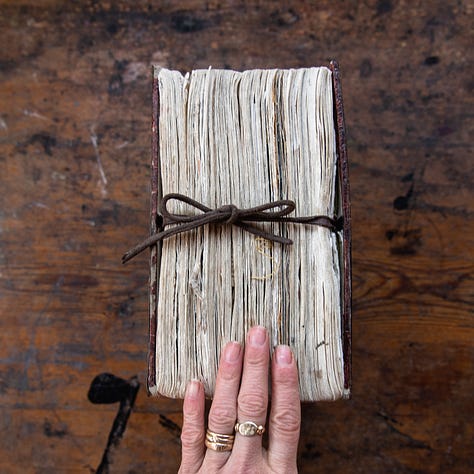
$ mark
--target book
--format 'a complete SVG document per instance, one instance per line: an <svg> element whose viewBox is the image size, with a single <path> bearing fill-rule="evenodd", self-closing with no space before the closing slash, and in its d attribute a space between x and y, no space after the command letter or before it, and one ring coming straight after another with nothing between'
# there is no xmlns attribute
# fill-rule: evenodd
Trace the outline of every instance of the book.
<svg viewBox="0 0 474 474"><path fill-rule="evenodd" d="M148 392L174 398L183 398L189 379L201 379L207 396L212 398L221 348L230 340L244 341L247 330L257 324L268 328L272 348L279 344L290 344L298 362L301 401L334 400L349 397L351 384L350 361L350 219L348 179L341 92L337 64L332 62L329 67L237 71L213 69L195 70L186 74L157 67L153 70L152 177L151 236L163 233L163 197L168 196L165 210L179 216L200 216L214 209L246 209L280 201L294 203L293 215L301 217L322 216L334 224L334 228L317 223L279 222L232 222L231 214L223 222L204 224L145 245L151 247L150 274L150 342ZM176 192L202 204L203 209L196 209L176 198ZM275 235L287 243L269 240L267 235Z"/></svg>

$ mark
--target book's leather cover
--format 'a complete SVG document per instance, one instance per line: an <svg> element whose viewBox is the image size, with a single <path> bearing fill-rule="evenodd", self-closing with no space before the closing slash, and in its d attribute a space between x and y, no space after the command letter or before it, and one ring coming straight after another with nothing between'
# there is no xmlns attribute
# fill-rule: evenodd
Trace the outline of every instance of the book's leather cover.
<svg viewBox="0 0 474 474"><path fill-rule="evenodd" d="M342 329L344 368L344 387L347 392L347 396L350 397L352 385L352 333L351 318L352 289L351 282L352 273L351 264L351 218L350 199L349 170L347 150L345 134L345 124L341 84L339 68L337 61L331 61L329 67L332 72L332 78L334 99L335 115L336 145L338 165L338 181L343 220L343 268L342 291L343 296L341 318L342 316Z"/></svg>
<svg viewBox="0 0 474 474"><path fill-rule="evenodd" d="M341 317L342 338L344 369L344 386L346 399L350 397L352 384L351 337L351 222L349 176L347 151L345 135L345 126L342 93L339 67L337 61L330 61L329 68L332 72L333 95L335 112L336 145L338 165L338 191L340 207L340 212L343 217L343 238L342 257L343 277L341 281L342 306ZM158 210L158 206L163 194L162 190L159 148L159 95L158 80L153 73L152 94L152 113L151 172L151 197L150 220L150 236L162 230L161 219ZM149 394L156 394L156 351L157 303L160 274L161 242L151 247L150 260L149 299L149 343L147 389Z"/></svg>

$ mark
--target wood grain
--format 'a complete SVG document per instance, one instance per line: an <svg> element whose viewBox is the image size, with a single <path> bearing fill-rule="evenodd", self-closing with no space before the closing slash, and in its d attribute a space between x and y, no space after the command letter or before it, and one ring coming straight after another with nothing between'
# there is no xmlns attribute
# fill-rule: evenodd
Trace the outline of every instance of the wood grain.
<svg viewBox="0 0 474 474"><path fill-rule="evenodd" d="M120 255L146 234L148 227L151 88L150 63L184 71L207 66L246 69L257 67L299 67L323 64L336 57L341 68L348 139L352 199L353 245L353 395L352 401L304 406L299 458L300 472L371 473L463 473L473 471L473 247L472 88L472 8L467 1L439 0L404 2L392 0L293 2L250 1L246 2L125 2L0 0L0 303L0 472L93 472L99 465L118 405L91 404L86 396L93 377L106 371L124 379L137 375L142 385L122 439L114 449L109 472L176 472L179 461L180 401L148 399L143 388L146 380L148 262L145 256L122 268Z"/></svg>

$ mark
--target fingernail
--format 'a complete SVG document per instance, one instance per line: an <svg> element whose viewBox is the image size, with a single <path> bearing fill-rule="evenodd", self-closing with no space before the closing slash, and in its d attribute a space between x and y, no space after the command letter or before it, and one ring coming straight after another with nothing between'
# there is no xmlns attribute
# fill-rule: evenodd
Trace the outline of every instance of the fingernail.
<svg viewBox="0 0 474 474"><path fill-rule="evenodd" d="M200 388L200 382L197 380L193 380L188 383L186 394L188 398L196 398L198 395Z"/></svg>
<svg viewBox="0 0 474 474"><path fill-rule="evenodd" d="M253 327L250 331L250 341L253 345L260 346L264 345L264 344L266 340L266 330L264 327L256 326L257 327Z"/></svg>
<svg viewBox="0 0 474 474"><path fill-rule="evenodd" d="M233 362L237 361L240 355L241 351L241 347L240 343L232 341L227 344L224 351L224 357L225 361L229 362Z"/></svg>
<svg viewBox="0 0 474 474"><path fill-rule="evenodd" d="M278 365L285 366L290 365L292 362L292 354L291 350L288 346L284 345L281 345L276 348L276 361Z"/></svg>

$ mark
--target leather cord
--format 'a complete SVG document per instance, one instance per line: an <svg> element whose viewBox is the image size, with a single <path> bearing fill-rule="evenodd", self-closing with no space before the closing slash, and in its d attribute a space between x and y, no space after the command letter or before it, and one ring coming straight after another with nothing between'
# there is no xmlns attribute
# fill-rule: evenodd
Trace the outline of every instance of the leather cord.
<svg viewBox="0 0 474 474"><path fill-rule="evenodd" d="M293 200L278 200L258 206L245 209L241 209L232 204L222 206L216 209L212 209L189 197L178 193L172 193L164 196L161 201L159 208L161 220L161 229L173 224L173 226L152 235L123 255L121 263L125 263L149 247L166 238L209 224L228 224L237 226L248 232L276 243L287 244L293 244L292 240L264 230L249 223L257 222L268 222L306 224L323 226L334 232L342 230L342 218L336 219L325 216L290 217L287 215L295 210L296 206ZM170 213L166 204L171 200L176 200L187 204L203 212L197 215L186 215Z"/></svg>

